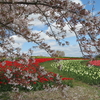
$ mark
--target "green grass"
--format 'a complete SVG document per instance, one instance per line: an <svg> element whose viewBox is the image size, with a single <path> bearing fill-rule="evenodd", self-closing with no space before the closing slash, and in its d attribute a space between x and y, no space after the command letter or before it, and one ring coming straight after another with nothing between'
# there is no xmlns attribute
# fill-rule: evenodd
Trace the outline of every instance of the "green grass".
<svg viewBox="0 0 100 100"><path fill-rule="evenodd" d="M41 66L45 67L46 70L50 72L59 73L59 75L63 76L64 77L69 77L66 75L68 74L63 71L61 71L52 67L51 68L51 63L55 62L53 61L46 61L48 62L44 62L40 64Z"/></svg>
<svg viewBox="0 0 100 100"><path fill-rule="evenodd" d="M51 68L51 64L55 61L49 61L39 64L44 67L45 67L46 70L50 72L59 73L59 75L64 76L62 77L66 77L73 78L67 75L69 74L65 73L67 72L61 71L52 67ZM74 80L73 83L74 86L83 86L81 87L91 88L92 86L77 80ZM84 62L84 59L81 63L85 65L86 65L86 63L90 60L85 60ZM98 90L99 92L100 94L100 90Z"/></svg>
<svg viewBox="0 0 100 100"><path fill-rule="evenodd" d="M81 62L82 65L87 65L87 64L89 60L84 60L82 61Z"/></svg>
<svg viewBox="0 0 100 100"><path fill-rule="evenodd" d="M44 62L40 64L41 66L45 67L45 68L48 72L52 72L57 73L60 75L64 77L70 77L71 78L66 72L62 71L58 70L60 69L56 69L52 67L51 68L51 64L55 61L46 61L48 62ZM75 80L74 80L75 84L79 81Z"/></svg>
<svg viewBox="0 0 100 100"><path fill-rule="evenodd" d="M48 72L52 72L57 73L62 76L65 77L71 78L66 72L62 71L58 70L60 69L56 69L52 67L51 68L51 64L55 61L46 61L48 62L44 62L40 64L41 66L45 67L45 68ZM74 85L76 85L77 86L80 82L76 80L73 81ZM85 84L84 82L83 84ZM77 83L78 83L78 84L77 85Z"/></svg>

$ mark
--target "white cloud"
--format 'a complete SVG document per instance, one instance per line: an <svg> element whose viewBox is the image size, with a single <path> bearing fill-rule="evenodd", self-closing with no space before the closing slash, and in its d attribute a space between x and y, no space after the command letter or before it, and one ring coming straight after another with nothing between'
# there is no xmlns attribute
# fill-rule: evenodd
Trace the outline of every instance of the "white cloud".
<svg viewBox="0 0 100 100"><path fill-rule="evenodd" d="M66 30L66 34L67 38L70 37L76 36L75 35L75 33L70 31L70 29L67 24L64 28Z"/></svg>
<svg viewBox="0 0 100 100"><path fill-rule="evenodd" d="M40 31L36 30L31 31L34 33L39 33L40 33L40 34L41 38L44 38L46 40L54 40L54 38L53 37L49 37L48 35L45 34L47 33L41 32L41 34Z"/></svg>
<svg viewBox="0 0 100 100"><path fill-rule="evenodd" d="M14 36L10 36L14 39L15 43L11 45L13 45L13 47L16 47L14 48L19 47L21 48L24 43L27 42L24 38L20 37L16 36L18 35L12 35Z"/></svg>
<svg viewBox="0 0 100 100"><path fill-rule="evenodd" d="M72 37L75 36L75 33L71 31L69 26L67 24L67 22L64 28L65 31L66 29L66 35L67 39L68 37ZM56 34L61 31L59 30L61 29L58 29L54 27L52 27L52 29L55 35ZM78 31L80 29L82 25L79 23L76 25L76 31ZM46 30L52 34L51 31L50 27ZM54 23L51 25L56 26L56 24ZM54 39L52 38L48 37L51 39Z"/></svg>
<svg viewBox="0 0 100 100"><path fill-rule="evenodd" d="M43 23L37 18L41 15L39 14L32 14L27 18L32 19L34 20L32 21L30 21L29 24L33 24L35 26L41 27L39 26L43 27L44 26Z"/></svg>
<svg viewBox="0 0 100 100"><path fill-rule="evenodd" d="M41 38L44 38L46 41L51 40L55 40L55 38L53 37L49 37L48 34L47 36L45 32L43 32L36 30L32 30L33 33L40 33ZM64 30L66 30L66 38L72 37L75 36L75 33L70 31L70 29L66 23L66 27L65 25ZM54 34L58 34L56 33L60 31L60 30L54 27L52 27L52 29L54 32ZM81 24L78 23L76 26L76 31L77 31L81 28ZM46 30L44 30L50 32L52 35L50 27ZM53 25L54 26L56 26L54 22Z"/></svg>
<svg viewBox="0 0 100 100"><path fill-rule="evenodd" d="M4 51L3 50L0 46L0 51Z"/></svg>
<svg viewBox="0 0 100 100"><path fill-rule="evenodd" d="M55 41L49 41L47 42L49 46L50 45L52 50L57 50L64 51L65 52L65 56L70 57L81 57L82 55L80 51L80 49L78 45L72 45L72 44L67 46L63 46L63 47L58 45ZM36 56L36 55L49 56L49 54L44 50L42 50L38 48L36 49L34 49L33 55Z"/></svg>
<svg viewBox="0 0 100 100"><path fill-rule="evenodd" d="M67 35L67 37L72 37L76 35L73 32L70 31L70 29L66 23L66 26L64 27L64 30L66 30L66 35ZM55 27L56 26L56 23L53 23L51 27L52 27L52 30L53 30L54 34L56 34L62 31L61 30ZM48 31L50 34L53 34L51 30L50 27L46 31ZM60 35L59 38L60 38ZM53 27L54 26L54 27Z"/></svg>
<svg viewBox="0 0 100 100"><path fill-rule="evenodd" d="M71 57L78 57L82 56L81 51L80 53L80 49L78 45L70 45L62 47L62 46L57 45L55 46L50 47L54 50L58 50L63 51L65 52L66 56Z"/></svg>
<svg viewBox="0 0 100 100"><path fill-rule="evenodd" d="M46 40L54 40L54 38L52 37L50 37L43 32L40 34L42 39L43 38Z"/></svg>
<svg viewBox="0 0 100 100"><path fill-rule="evenodd" d="M14 38L15 42L19 43L23 43L27 41L22 37L18 37L17 35L14 35L10 37Z"/></svg>
<svg viewBox="0 0 100 100"><path fill-rule="evenodd" d="M49 44L52 48L52 46L56 46L57 44L58 43L54 41L50 41L49 43L48 41L48 46Z"/></svg>
<svg viewBox="0 0 100 100"><path fill-rule="evenodd" d="M39 55L45 56L49 56L47 52L44 50L38 48L34 50L33 55L36 56L41 56Z"/></svg>
<svg viewBox="0 0 100 100"><path fill-rule="evenodd" d="M26 42L27 42L24 38L20 37L16 36L18 35L12 35L14 36L10 36L14 39L15 43L11 43L11 45L15 48L20 47L18 48L22 48L22 45ZM0 46L0 51L2 51L2 48Z"/></svg>
<svg viewBox="0 0 100 100"><path fill-rule="evenodd" d="M80 3L82 5L83 4L81 0L69 0L75 2L76 3Z"/></svg>

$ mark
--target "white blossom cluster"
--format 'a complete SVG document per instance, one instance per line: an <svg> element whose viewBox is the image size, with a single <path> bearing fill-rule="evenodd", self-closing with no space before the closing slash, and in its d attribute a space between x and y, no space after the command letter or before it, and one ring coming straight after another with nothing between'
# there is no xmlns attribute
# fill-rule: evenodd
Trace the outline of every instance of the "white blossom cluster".
<svg viewBox="0 0 100 100"><path fill-rule="evenodd" d="M32 81L36 81L39 79L37 78L38 74L37 73L33 74L28 72L29 71L23 71L19 68L15 68L15 70L14 68L11 72L8 68L5 74L4 75L9 79L11 80L7 83L13 85L14 86L13 91L15 90L18 91L17 86L19 85L28 89L31 90L33 87L29 84L30 80ZM17 79L16 76L14 74L15 72L19 72L19 76ZM29 76L30 78L31 79L28 78Z"/></svg>
<svg viewBox="0 0 100 100"><path fill-rule="evenodd" d="M12 73L8 68L5 74L4 75L8 78L10 78L14 75Z"/></svg>

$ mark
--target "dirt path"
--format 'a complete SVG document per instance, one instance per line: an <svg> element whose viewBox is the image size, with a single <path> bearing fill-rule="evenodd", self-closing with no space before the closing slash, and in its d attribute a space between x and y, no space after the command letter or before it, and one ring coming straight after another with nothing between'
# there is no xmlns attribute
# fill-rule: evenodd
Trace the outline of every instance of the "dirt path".
<svg viewBox="0 0 100 100"><path fill-rule="evenodd" d="M75 86L74 88L70 88L68 89L70 90L66 91L67 97L65 98L64 99L60 91L60 90L48 92L43 90L42 91L30 92L26 92L28 93L23 92L19 93L22 95L20 96L23 96L21 100L100 100L100 93L99 95L100 91L99 93L96 89L92 89L95 87L92 88L91 86L91 89L85 87ZM17 100L19 99L15 99L14 95L16 94L13 93L11 94L10 95L11 98L8 100ZM2 99L0 99L0 100L4 100Z"/></svg>

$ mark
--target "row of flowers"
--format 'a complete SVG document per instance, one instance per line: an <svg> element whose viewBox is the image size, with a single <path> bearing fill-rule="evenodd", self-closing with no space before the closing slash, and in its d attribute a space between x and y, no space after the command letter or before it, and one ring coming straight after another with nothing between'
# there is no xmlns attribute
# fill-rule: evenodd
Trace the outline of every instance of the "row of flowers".
<svg viewBox="0 0 100 100"><path fill-rule="evenodd" d="M24 63L24 61L23 60L13 61L4 61L0 63L0 91L11 91L9 90L19 91L20 89L23 90L23 89L26 90L39 90L43 89L44 85L48 84L51 85L49 86L54 85L58 83L64 83L61 81L68 80L74 80L71 78L66 78L62 77L55 73L51 72L47 72L44 68L44 67L39 66L38 64L42 62L53 60L52 58L48 58L43 59L36 59L34 60L30 59L28 64Z"/></svg>
<svg viewBox="0 0 100 100"><path fill-rule="evenodd" d="M89 62L91 65L100 66L100 60L92 60L94 61L89 61Z"/></svg>
<svg viewBox="0 0 100 100"><path fill-rule="evenodd" d="M51 66L57 68L61 69L60 70L65 72L65 74L66 72L68 76L73 77L73 78L87 83L92 85L93 84L100 84L100 68L96 68L92 66L86 66L81 64L81 60L63 60L61 61L57 62L59 63L52 63Z"/></svg>
<svg viewBox="0 0 100 100"><path fill-rule="evenodd" d="M56 58L37 58L33 59L35 60L33 64L38 65L40 64L38 63L40 63L53 60Z"/></svg>
<svg viewBox="0 0 100 100"><path fill-rule="evenodd" d="M54 59L63 60L88 60L90 59L82 58L56 58Z"/></svg>

